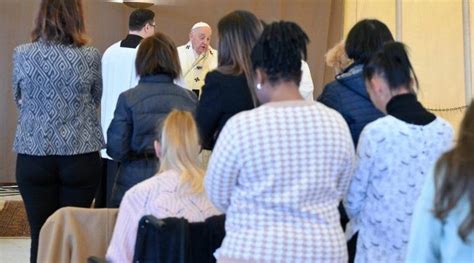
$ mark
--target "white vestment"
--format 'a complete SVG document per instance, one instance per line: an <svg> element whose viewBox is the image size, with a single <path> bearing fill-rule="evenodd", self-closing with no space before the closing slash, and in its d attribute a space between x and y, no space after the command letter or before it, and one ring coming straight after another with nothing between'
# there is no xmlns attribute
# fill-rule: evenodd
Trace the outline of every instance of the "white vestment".
<svg viewBox="0 0 474 263"><path fill-rule="evenodd" d="M191 41L186 44L177 48L181 66L181 75L180 79L176 81L177 84L187 89L192 90L200 90L204 84L205 77L208 72L213 70L217 68L218 62L218 55L217 51L213 49L209 46L208 50L200 55L197 54L192 47Z"/></svg>
<svg viewBox="0 0 474 263"><path fill-rule="evenodd" d="M102 59L102 70L103 92L101 104L101 125L106 142L107 140L107 130L112 120L119 95L123 92L137 85L140 78L136 75L135 60L138 49L138 45L136 48L121 47L121 40L108 48L104 53ZM103 158L111 159L106 153L105 148L101 152Z"/></svg>

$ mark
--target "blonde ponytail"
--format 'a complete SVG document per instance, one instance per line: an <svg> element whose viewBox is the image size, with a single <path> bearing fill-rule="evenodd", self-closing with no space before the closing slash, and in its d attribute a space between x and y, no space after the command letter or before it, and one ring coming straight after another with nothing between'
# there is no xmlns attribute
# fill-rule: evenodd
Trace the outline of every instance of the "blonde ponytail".
<svg viewBox="0 0 474 263"><path fill-rule="evenodd" d="M173 110L166 118L163 123L162 127L160 145L161 143L160 173L171 169L176 171L180 174L182 186L187 186L192 193L201 193L204 189L203 184L204 172L199 159L199 154L200 150L198 130L195 122L191 113L183 111Z"/></svg>

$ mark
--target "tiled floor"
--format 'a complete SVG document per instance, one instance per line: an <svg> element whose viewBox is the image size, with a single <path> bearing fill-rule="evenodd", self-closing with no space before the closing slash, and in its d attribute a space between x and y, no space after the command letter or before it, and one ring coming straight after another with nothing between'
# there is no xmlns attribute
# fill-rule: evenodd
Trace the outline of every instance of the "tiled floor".
<svg viewBox="0 0 474 263"><path fill-rule="evenodd" d="M0 238L0 254L1 262L21 263L25 262L25 263L29 262L29 258L30 238Z"/></svg>
<svg viewBox="0 0 474 263"><path fill-rule="evenodd" d="M18 263L29 262L29 258L30 238L0 238L0 262ZM11 194L7 195L0 195L0 208L2 208L4 204L4 201L9 200L21 200L21 196L18 194Z"/></svg>

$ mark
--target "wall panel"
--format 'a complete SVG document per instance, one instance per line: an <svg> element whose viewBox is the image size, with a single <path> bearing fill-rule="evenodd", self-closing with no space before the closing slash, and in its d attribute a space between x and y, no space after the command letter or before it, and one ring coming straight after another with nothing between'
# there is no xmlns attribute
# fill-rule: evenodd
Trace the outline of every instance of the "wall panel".
<svg viewBox="0 0 474 263"><path fill-rule="evenodd" d="M419 95L425 106L431 108L448 108L465 105L464 80L464 52L463 45L462 0L411 0L402 2L402 12L403 39L410 49L410 55L419 78L420 84L420 90ZM437 114L449 120L453 125L458 126L459 119L463 115L456 112L437 112Z"/></svg>
<svg viewBox="0 0 474 263"><path fill-rule="evenodd" d="M465 53L463 46L464 35L463 30L463 9L462 0L345 0L344 23L344 29L345 35L356 22L365 18L376 18L386 23L395 37L397 30L401 33L401 40L408 45L411 59L420 82L420 89L419 96L424 105L435 110L436 114L448 120L457 128L464 111L448 109L466 105L465 86L465 58L473 62L474 56L471 51L471 56ZM400 19L398 25L402 28L397 28L397 14ZM470 0L470 9L472 15L472 0ZM471 18L470 24L472 29L473 22ZM473 71L466 74L474 74Z"/></svg>
<svg viewBox="0 0 474 263"><path fill-rule="evenodd" d="M344 32L349 32L350 29L356 22L365 18L373 18L378 19L384 22L388 27L391 31L394 36L396 31L396 4L395 0L345 0L344 17Z"/></svg>

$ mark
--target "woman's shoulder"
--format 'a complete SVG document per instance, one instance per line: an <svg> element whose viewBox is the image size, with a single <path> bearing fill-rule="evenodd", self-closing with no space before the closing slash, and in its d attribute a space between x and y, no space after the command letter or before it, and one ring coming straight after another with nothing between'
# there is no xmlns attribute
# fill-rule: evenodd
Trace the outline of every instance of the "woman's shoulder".
<svg viewBox="0 0 474 263"><path fill-rule="evenodd" d="M246 81L245 75L243 74L236 75L223 73L219 69L215 69L207 74L205 80L206 84L216 82L220 83L222 85L231 85L236 82L239 82Z"/></svg>
<svg viewBox="0 0 474 263"><path fill-rule="evenodd" d="M194 101L195 99L197 103L197 98L196 94L192 91L183 87L180 86L174 83L170 83L170 87L172 87L175 92L179 95L188 98L192 99Z"/></svg>
<svg viewBox="0 0 474 263"><path fill-rule="evenodd" d="M80 47L77 47L78 50L87 56L91 57L96 60L98 59L99 61L101 58L101 54L99 50L95 47L87 45L84 45Z"/></svg>
<svg viewBox="0 0 474 263"><path fill-rule="evenodd" d="M334 118L338 119L338 121L345 122L345 121L342 116L341 113L334 109L321 102L317 101L314 101L313 104L312 110L316 111L331 117Z"/></svg>
<svg viewBox="0 0 474 263"><path fill-rule="evenodd" d="M14 54L28 53L26 52L28 52L37 46L36 44L35 46L35 42L30 42L32 43L24 43L19 45L14 48Z"/></svg>
<svg viewBox="0 0 474 263"><path fill-rule="evenodd" d="M207 73L206 78L207 79L215 79L224 78L227 76L221 72L217 69L215 69Z"/></svg>
<svg viewBox="0 0 474 263"><path fill-rule="evenodd" d="M251 101L250 93L248 87L247 81L244 74L237 75L225 74L216 70L215 70L207 74L205 81L205 85L203 86L201 99L201 101L203 97L211 98L210 97L218 96L221 100L225 100L240 105L240 103L245 102Z"/></svg>
<svg viewBox="0 0 474 263"><path fill-rule="evenodd" d="M147 179L137 184L133 187L130 189L135 191L132 191L138 193L143 193L151 190L155 190L159 187L160 188L166 188L170 185L174 185L178 183L179 183L179 174L173 170L167 170L156 174L150 178Z"/></svg>
<svg viewBox="0 0 474 263"><path fill-rule="evenodd" d="M438 117L433 121L427 125L423 126L412 124L407 123L396 118L390 115L386 115L370 123L365 126L362 132L361 137L365 136L373 140L377 140L383 137L386 139L391 138L394 140L399 136L405 136L412 133L414 131L419 131L420 129L426 134L430 134L445 138L447 140L452 140L454 131L450 123L443 119Z"/></svg>
<svg viewBox="0 0 474 263"><path fill-rule="evenodd" d="M169 83L165 82L163 83L140 83L136 86L126 91L122 92L121 96L125 97L126 101L127 99L131 105L135 105L137 103L142 102L146 99L149 99L153 101L161 101L173 99L177 99L186 106L198 104L198 99L195 93L187 89L175 84L171 82ZM155 105L158 106L162 105Z"/></svg>
<svg viewBox="0 0 474 263"><path fill-rule="evenodd" d="M451 124L446 120L442 118L437 116L433 123L440 131L448 133L452 135L454 132L454 130Z"/></svg>
<svg viewBox="0 0 474 263"><path fill-rule="evenodd" d="M88 61L93 60L101 59L101 54L99 50L95 47L88 45L77 46L73 45L69 45L54 43L49 43L51 44L46 44L48 45L64 52L70 52L75 53L79 55L86 56Z"/></svg>
<svg viewBox="0 0 474 263"><path fill-rule="evenodd" d="M157 175L155 175L151 177L139 183L138 183L129 189L126 193L127 196L138 196L147 195L147 193L153 190L157 187L158 184Z"/></svg>
<svg viewBox="0 0 474 263"><path fill-rule="evenodd" d="M370 140L379 140L381 137L386 138L391 138L393 134L398 134L402 127L397 119L389 115L386 115L375 120L367 124L363 129L360 137L370 138Z"/></svg>
<svg viewBox="0 0 474 263"><path fill-rule="evenodd" d="M97 47L86 45L84 45L79 48L85 51L86 52L97 53L101 54L100 53Z"/></svg>
<svg viewBox="0 0 474 263"><path fill-rule="evenodd" d="M124 199L135 200L144 200L148 198L152 195L155 194L163 188L167 188L167 182L172 181L174 175L170 172L162 172L164 173L157 174L135 185L128 190L125 194Z"/></svg>

